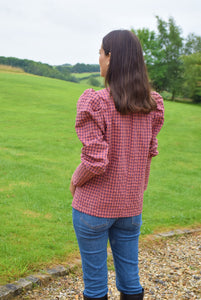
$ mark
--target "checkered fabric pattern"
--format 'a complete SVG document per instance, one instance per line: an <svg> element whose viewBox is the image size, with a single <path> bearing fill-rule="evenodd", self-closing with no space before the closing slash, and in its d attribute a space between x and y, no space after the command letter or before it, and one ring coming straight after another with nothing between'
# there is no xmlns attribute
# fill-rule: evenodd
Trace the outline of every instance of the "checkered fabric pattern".
<svg viewBox="0 0 201 300"><path fill-rule="evenodd" d="M152 96L157 101L157 109L148 114L138 113L123 115L116 110L113 100L108 89L97 91L88 88L82 95L78 101L77 106L77 114L75 127L78 137L83 145L81 153L81 164L78 166L73 175L73 182L76 188L72 206L76 209L84 213L100 217L112 218L127 217L138 215L142 212L143 200L143 194L147 187L150 169L151 159L158 154L157 148L158 144L156 137L162 127L164 120L164 109L162 97L157 92L152 92Z"/></svg>

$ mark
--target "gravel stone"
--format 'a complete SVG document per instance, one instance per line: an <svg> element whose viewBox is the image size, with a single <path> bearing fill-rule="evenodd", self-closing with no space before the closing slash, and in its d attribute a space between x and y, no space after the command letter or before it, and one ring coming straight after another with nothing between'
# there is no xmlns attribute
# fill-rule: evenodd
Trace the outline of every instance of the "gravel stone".
<svg viewBox="0 0 201 300"><path fill-rule="evenodd" d="M145 294L144 299L153 300L166 300L201 299L201 270L200 247L200 232L193 233L189 232L182 235L143 239L140 240L139 251L139 259L140 281L145 290ZM81 263L74 271L60 278L54 278L47 286L34 288L32 291L26 292L14 298L22 300L32 299L39 300L83 300L82 294L84 287L82 278ZM115 281L115 273L112 267L111 251L108 249L108 262L109 266L108 277L108 295L109 300L119 300L119 293L116 288Z"/></svg>

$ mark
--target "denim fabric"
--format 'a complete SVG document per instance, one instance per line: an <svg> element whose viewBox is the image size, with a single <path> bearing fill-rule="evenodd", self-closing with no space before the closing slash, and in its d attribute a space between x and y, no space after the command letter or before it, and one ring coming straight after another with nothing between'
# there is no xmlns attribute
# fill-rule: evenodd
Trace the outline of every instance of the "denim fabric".
<svg viewBox="0 0 201 300"><path fill-rule="evenodd" d="M108 292L107 281L107 244L109 239L113 255L116 274L116 284L119 291L125 294L138 294L142 292L142 286L140 285L138 271L138 242L140 233L140 229L142 222L142 218L141 214L137 216L121 218L104 218L92 216L73 209L73 222L75 231L77 238L82 260L83 277L85 286L84 293L85 296L91 298L97 298L105 296Z"/></svg>

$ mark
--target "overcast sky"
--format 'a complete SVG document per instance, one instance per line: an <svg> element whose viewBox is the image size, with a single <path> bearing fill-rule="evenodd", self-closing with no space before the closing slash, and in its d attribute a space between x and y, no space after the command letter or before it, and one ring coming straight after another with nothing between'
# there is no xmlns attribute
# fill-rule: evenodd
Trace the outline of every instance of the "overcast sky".
<svg viewBox="0 0 201 300"><path fill-rule="evenodd" d="M130 0L68 0L0 0L0 56L10 56L35 60L53 65L57 65L67 63L73 64L78 63L98 63L98 53L103 36L112 30L117 29L137 29L145 27L156 31L157 25L155 16L157 15L167 22L170 16L174 18L177 25L181 27L184 38L191 32L201 36L201 0L195 0Z"/></svg>

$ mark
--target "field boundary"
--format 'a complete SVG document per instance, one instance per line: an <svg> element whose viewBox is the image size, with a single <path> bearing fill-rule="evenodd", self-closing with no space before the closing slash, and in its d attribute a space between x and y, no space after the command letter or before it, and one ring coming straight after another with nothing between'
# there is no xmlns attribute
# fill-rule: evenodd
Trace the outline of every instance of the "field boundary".
<svg viewBox="0 0 201 300"><path fill-rule="evenodd" d="M54 278L63 276L67 275L75 270L76 270L77 266L81 264L81 260L77 258L77 262L75 263L71 266L65 267L61 265L56 266L56 267L51 269L47 269L38 274L30 275L24 278L21 278L17 281L1 286L0 287L0 300L8 300L20 295L22 292L32 290L34 287L39 286L44 286L51 282ZM176 236L186 234L191 234L196 233L201 231L200 227L192 229L177 229L152 235L152 239L170 238L174 236Z"/></svg>

